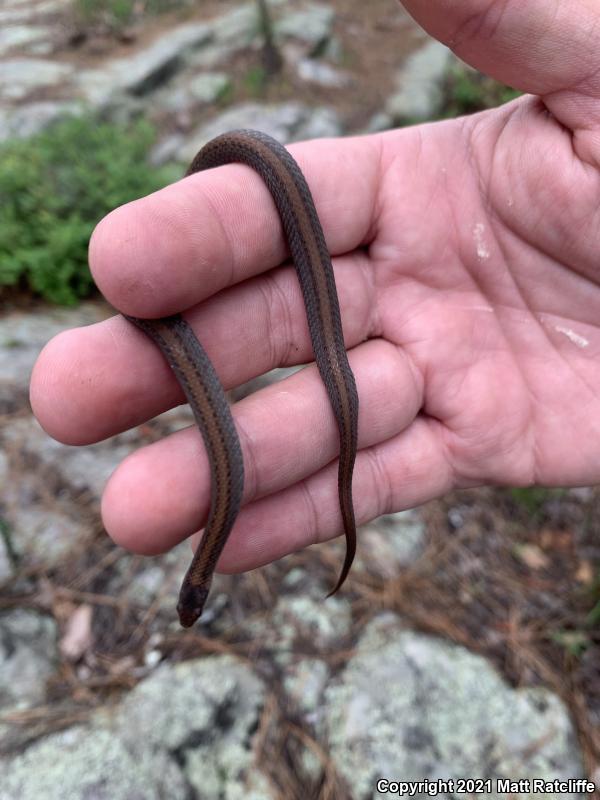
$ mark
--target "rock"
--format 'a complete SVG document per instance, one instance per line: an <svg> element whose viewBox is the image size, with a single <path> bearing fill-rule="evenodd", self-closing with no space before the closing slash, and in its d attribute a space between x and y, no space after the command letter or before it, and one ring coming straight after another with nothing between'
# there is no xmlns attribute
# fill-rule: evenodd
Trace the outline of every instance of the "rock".
<svg viewBox="0 0 600 800"><path fill-rule="evenodd" d="M254 766L253 739L258 727L265 694L264 686L248 667L227 655L162 666L130 692L115 712L97 712L89 724L51 735L29 747L24 753L0 760L1 773L0 800L90 800L130 800L134 797L155 800L162 798L197 796L209 800L240 796L263 800L276 797L264 777Z"/></svg>
<svg viewBox="0 0 600 800"><path fill-rule="evenodd" d="M32 611L21 609L0 613L0 709L26 708L42 702L45 695L45 682L54 671L57 655L57 633L55 623L50 619Z"/></svg>
<svg viewBox="0 0 600 800"><path fill-rule="evenodd" d="M93 110L103 112L110 104L116 94L124 94L115 86L111 86L111 73L102 69L87 69L80 72L77 76L75 81L78 94L81 100L88 104Z"/></svg>
<svg viewBox="0 0 600 800"><path fill-rule="evenodd" d="M179 155L184 162L190 161L201 146L218 134L230 130L242 128L259 129L271 135L279 141L284 143L296 140L338 135L341 127L335 113L329 109L311 109L299 103L290 102L278 105L264 105L249 102L229 109L194 131Z"/></svg>
<svg viewBox="0 0 600 800"><path fill-rule="evenodd" d="M258 34L258 15L255 1L238 7L210 22L212 38L211 42L195 53L190 55L188 63L194 67L210 69L220 65L226 67L233 54L247 49Z"/></svg>
<svg viewBox="0 0 600 800"><path fill-rule="evenodd" d="M0 491L0 498L4 511L4 517L10 533L14 551L19 558L26 558L28 565L43 564L49 568L60 565L64 560L69 558L75 545L87 535L87 531L75 509L66 508L58 501L49 511L47 501L40 499L40 485L43 481L43 475L34 475L32 470L21 476L18 481L8 482ZM5 447L7 442L0 440Z"/></svg>
<svg viewBox="0 0 600 800"><path fill-rule="evenodd" d="M194 131L189 138L180 155L185 162L191 161L198 149L215 136L225 131L242 128L259 129L284 142L289 140L292 130L299 125L305 113L304 107L296 103L289 103L277 106L267 106L249 102L228 109L218 116Z"/></svg>
<svg viewBox="0 0 600 800"><path fill-rule="evenodd" d="M506 684L485 659L451 643L402 629L395 617L386 613L370 624L364 633L355 654L340 677L326 689L327 726L330 755L338 771L352 786L355 800L371 798L378 778L409 780L453 778L471 776L567 778L585 776L572 724L564 704L547 689L515 689ZM493 791L485 797L500 798L505 794ZM454 794L441 792L435 796L450 799Z"/></svg>
<svg viewBox="0 0 600 800"><path fill-rule="evenodd" d="M270 617L266 618L249 619L248 625L256 639L261 641L264 647L271 651L278 665L287 670L297 662L294 655L296 642L310 642L316 649L333 648L349 633L352 620L349 602L341 595L329 597L326 604L323 600L329 587L322 586L303 570L302 580L297 584L298 594L286 594L279 599Z"/></svg>
<svg viewBox="0 0 600 800"><path fill-rule="evenodd" d="M153 148L150 154L149 159L150 163L155 166L161 166L169 162L177 160L180 152L183 148L185 143L185 137L181 134L171 134L157 143Z"/></svg>
<svg viewBox="0 0 600 800"><path fill-rule="evenodd" d="M139 430L132 429L98 443L82 447L65 445L50 438L32 417L22 417L0 430L0 443L9 457L9 471L20 472L18 481L9 481L0 487L0 501L8 526L14 531L15 548L20 556L27 554L28 563L42 562L49 566L59 563L71 553L75 544L89 535L89 520L84 513L86 502L92 510L98 503L109 477L122 460L134 450L139 443ZM49 509L47 495L52 495L56 498ZM22 462L36 467L25 470L19 466ZM189 416L185 413L182 418L188 420Z"/></svg>
<svg viewBox="0 0 600 800"><path fill-rule="evenodd" d="M393 128L394 123L390 115L383 111L379 111L372 116L365 128L365 133L374 133L384 131Z"/></svg>
<svg viewBox="0 0 600 800"><path fill-rule="evenodd" d="M331 35L335 14L333 7L317 4L310 4L309 6L299 11L287 14L275 23L274 28L277 37L289 37L301 41L310 46L311 55L324 46Z"/></svg>
<svg viewBox="0 0 600 800"><path fill-rule="evenodd" d="M13 0L12 5L23 5L23 8L18 8L4 9L0 11L0 25L5 25L21 23L25 23L34 19L36 22L40 20L41 16L59 11L64 8L64 0L45 0L45 2L32 3L17 3Z"/></svg>
<svg viewBox="0 0 600 800"><path fill-rule="evenodd" d="M301 121L294 132L293 137L294 141L306 140L318 138L337 137L342 135L343 129L342 123L334 109L323 107L311 109L303 121Z"/></svg>
<svg viewBox="0 0 600 800"><path fill-rule="evenodd" d="M328 37L327 41L320 52L321 57L325 58L330 62L339 66L344 64L345 58L345 49L340 39L334 33Z"/></svg>
<svg viewBox="0 0 600 800"><path fill-rule="evenodd" d="M22 58L16 58L2 61L2 68L0 72L0 99L20 100L28 95L32 91L57 85L63 83L73 75L75 69L72 65L49 60Z"/></svg>
<svg viewBox="0 0 600 800"><path fill-rule="evenodd" d="M400 87L398 92L391 96L386 103L385 112L397 123L431 119L439 109L442 99L441 87L450 66L457 59L449 49L435 40L431 40L423 47L410 56L405 62L396 79L396 84Z"/></svg>
<svg viewBox="0 0 600 800"><path fill-rule="evenodd" d="M81 114L83 109L78 102L41 101L18 107L11 111L5 111L0 120L0 142L15 137L23 138L37 134L55 122L67 116L73 116Z"/></svg>
<svg viewBox="0 0 600 800"><path fill-rule="evenodd" d="M256 2L249 2L217 18L211 22L211 31L216 45L224 48L233 47L237 50L245 49L252 41L258 32L258 15Z"/></svg>
<svg viewBox="0 0 600 800"><path fill-rule="evenodd" d="M119 59L105 65L102 70L86 70L78 76L78 85L82 96L93 105L106 106L114 92L138 95L144 95L163 83L175 73L187 53L211 39L211 29L206 23L191 23L179 27L159 37L152 45L128 58Z"/></svg>
<svg viewBox="0 0 600 800"><path fill-rule="evenodd" d="M362 528L361 535L361 545L357 553L357 568L366 567L372 572L389 579L397 576L402 568L414 562L424 549L425 526L416 510L409 509L395 514L383 516Z"/></svg>
<svg viewBox="0 0 600 800"><path fill-rule="evenodd" d="M88 524L79 503L73 503L73 495L81 501L82 494L87 493L90 500L99 498L108 477L120 460L133 449L137 436L135 432L86 448L69 447L50 438L31 415L23 415L0 427L0 445L6 464L7 481L0 481L0 507L17 556L26 556L29 564L42 562L50 567L71 555L75 543L88 534ZM0 320L0 412L9 413L28 410L29 381L34 362L47 341L65 328L100 320L107 315L107 308L97 303L83 303L77 310L51 307L34 313L12 312ZM18 480L9 478L11 474L18 475ZM55 498L49 507L48 496Z"/></svg>
<svg viewBox="0 0 600 800"><path fill-rule="evenodd" d="M109 313L106 308L92 303L83 303L75 310L48 306L47 308L31 313L18 311L6 314L0 320L0 412L17 410L15 404L15 397L23 398L22 403L26 404L30 377L33 366L40 352L49 339L66 328L98 321Z"/></svg>
<svg viewBox="0 0 600 800"><path fill-rule="evenodd" d="M3 777L0 787L0 800L40 800L131 800L136 797L148 800L161 800L166 797L189 797L185 779L175 760L163 750L152 752L129 752L110 730L90 730L80 726L50 736L31 746L22 755L0 760ZM144 739L145 731L139 731L140 738Z"/></svg>
<svg viewBox="0 0 600 800"><path fill-rule="evenodd" d="M200 796L216 800L224 796L235 796L236 790L241 794L245 772L253 764L252 735L256 729L265 694L265 687L249 668L231 657L223 656L163 666L127 696L116 719L122 740L129 749L151 752L163 750L176 755L190 785ZM144 741L140 742L139 731L144 731Z"/></svg>
<svg viewBox="0 0 600 800"><path fill-rule="evenodd" d="M193 98L197 101L203 103L215 103L231 85L231 81L228 75L222 72L210 72L197 75L190 80L188 84L188 90Z"/></svg>
<svg viewBox="0 0 600 800"><path fill-rule="evenodd" d="M48 27L29 25L7 25L0 29L0 55L3 55L13 48L26 46L41 39L51 37L52 33L52 29Z"/></svg>
<svg viewBox="0 0 600 800"><path fill-rule="evenodd" d="M299 77L304 81L328 88L342 88L350 85L352 81L349 75L325 63L312 58L303 58L298 63L296 68Z"/></svg>
<svg viewBox="0 0 600 800"><path fill-rule="evenodd" d="M155 95L155 106L177 115L190 113L195 105L215 103L223 94L231 84L229 77L224 73L205 72L207 73L195 74L190 78L183 75L176 85L172 85Z"/></svg>
<svg viewBox="0 0 600 800"><path fill-rule="evenodd" d="M290 664L283 682L287 693L294 703L305 715L305 719L311 724L315 724L317 712L323 710L322 701L325 688L330 675L330 669L324 661L318 658L304 658Z"/></svg>
<svg viewBox="0 0 600 800"><path fill-rule="evenodd" d="M12 532L6 520L0 511L0 584L9 579L16 571L12 554L14 551ZM7 455L0 450L0 486L6 484L9 478L9 465Z"/></svg>
<svg viewBox="0 0 600 800"><path fill-rule="evenodd" d="M21 23L28 18L28 12L25 10L18 10L0 10L0 25L5 25Z"/></svg>
<svg viewBox="0 0 600 800"><path fill-rule="evenodd" d="M259 39L259 22L256 4L252 2L236 8L213 21L210 26L215 40L192 57L192 64L204 67L214 67L218 65L226 65L232 54L246 49ZM282 6L284 14L279 20L274 17L274 30L276 39L293 39L301 42L313 53L326 42L331 32L334 16L334 11L330 7L314 4L302 11L285 14L285 2L269 2L270 7Z"/></svg>

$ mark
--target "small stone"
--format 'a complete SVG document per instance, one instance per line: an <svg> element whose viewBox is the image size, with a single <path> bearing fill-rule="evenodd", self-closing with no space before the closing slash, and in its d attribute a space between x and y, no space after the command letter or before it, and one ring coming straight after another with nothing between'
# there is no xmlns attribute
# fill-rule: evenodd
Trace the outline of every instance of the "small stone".
<svg viewBox="0 0 600 800"><path fill-rule="evenodd" d="M72 65L50 60L19 58L3 61L0 73L0 98L16 100L22 99L34 90L53 86L64 83L73 73L75 69Z"/></svg>
<svg viewBox="0 0 600 800"><path fill-rule="evenodd" d="M448 48L436 41L430 41L407 59L395 81L400 88L398 92L389 98L384 110L397 122L429 119L437 113L442 99L441 86L451 64L457 59Z"/></svg>

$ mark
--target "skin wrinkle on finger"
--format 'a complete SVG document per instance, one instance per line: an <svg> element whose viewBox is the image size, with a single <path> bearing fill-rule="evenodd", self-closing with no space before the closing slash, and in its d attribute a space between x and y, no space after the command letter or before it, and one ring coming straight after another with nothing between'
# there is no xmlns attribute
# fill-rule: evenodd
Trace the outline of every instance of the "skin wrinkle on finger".
<svg viewBox="0 0 600 800"><path fill-rule="evenodd" d="M227 217L222 214L216 201L215 196L206 190L203 195L206 204L212 213L212 219L206 223L207 230L211 230L213 225L219 230L218 240L220 245L218 270L224 274L219 276L222 287L231 286L236 280L236 276L240 273L239 264L240 260L236 253L236 239L230 232L224 222ZM212 271L206 259L204 265L202 261L197 267L198 275L204 277L207 271ZM232 213L230 207L224 210ZM217 269L213 266L212 270Z"/></svg>
<svg viewBox="0 0 600 800"><path fill-rule="evenodd" d="M319 536L320 524L322 521L319 509L322 504L311 489L311 482L309 478L305 478L296 483L297 490L295 494L300 495L301 503L297 504L299 515L302 519L304 524L308 530L308 545L317 544L320 542ZM341 524L341 515L338 515L339 519L337 526L338 532Z"/></svg>
<svg viewBox="0 0 600 800"><path fill-rule="evenodd" d="M378 514L382 514L391 513L394 508L394 493L389 474L384 467L381 451L374 447L364 448L364 458L369 459L369 463L373 477L371 481L374 490L377 508L379 509Z"/></svg>
<svg viewBox="0 0 600 800"><path fill-rule="evenodd" d="M244 486L243 491L244 497L254 497L259 493L260 479L260 472L258 459L260 451L260 443L252 434L255 427L251 424L252 420L247 423L245 416L242 413L235 415L235 424L243 455L244 465Z"/></svg>
<svg viewBox="0 0 600 800"><path fill-rule="evenodd" d="M274 320L278 321L266 337L269 344L269 358L271 364L279 366L294 364L298 349L297 338L292 334L294 329L291 306L276 273L271 272L267 275L265 280L260 283L259 290L263 306L263 316L271 326ZM308 334L308 326L303 318L302 322L305 330L304 339ZM295 290L299 290L296 280L293 285ZM273 333L276 326L277 334ZM290 273L292 268L288 266Z"/></svg>

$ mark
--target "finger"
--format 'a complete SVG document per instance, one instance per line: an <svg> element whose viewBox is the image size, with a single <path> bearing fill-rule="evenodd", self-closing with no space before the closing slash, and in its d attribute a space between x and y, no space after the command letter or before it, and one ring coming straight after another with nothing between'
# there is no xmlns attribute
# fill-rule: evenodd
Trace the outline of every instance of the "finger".
<svg viewBox="0 0 600 800"><path fill-rule="evenodd" d="M340 536L343 529L337 495L337 464L332 464L301 482L243 507L218 564L218 572L235 573L256 568L310 545ZM445 459L440 437L441 426L434 420L419 416L405 430L393 437L358 453L353 482L357 524L365 523L379 515L417 506L450 490L453 484L453 476Z"/></svg>
<svg viewBox="0 0 600 800"><path fill-rule="evenodd" d="M205 522L210 497L210 475L207 457L197 429L190 428L139 450L124 461L109 480L102 502L102 513L106 528L115 541L137 552L159 552L167 549L199 529ZM239 402L233 409L236 426L240 435L245 467L244 500L248 501L280 490L305 479L336 458L339 451L339 438L326 392L315 367L310 367ZM421 404L421 389L401 351L381 340L373 340L351 351L350 362L355 373L361 401L359 423L359 448L384 441L406 427L418 412Z"/></svg>
<svg viewBox="0 0 600 800"><path fill-rule="evenodd" d="M195 174L149 196L120 207L107 216L96 228L90 244L90 265L97 284L107 299L119 310L140 317L158 317L188 308L215 293L281 263L287 251L275 206L266 186L253 170L245 166L235 164ZM367 240L375 211L379 172L379 137L364 137L352 139L310 141L289 148L306 174L323 226L331 253L348 252Z"/></svg>
<svg viewBox="0 0 600 800"><path fill-rule="evenodd" d="M32 374L30 397L34 412L44 429L55 438L69 444L86 444L98 441L132 427L185 400L183 394L164 358L152 342L122 317L118 316L88 327L64 332L51 341L42 352ZM293 268L277 268L267 275L243 283L222 292L186 315L215 366L221 381L226 388L238 385L277 366L292 365L313 360L313 356L302 294ZM365 277L369 270L365 256L359 253L354 256L340 259L336 265L337 279L346 342L349 347L377 333L371 317L376 304L372 287Z"/></svg>
<svg viewBox="0 0 600 800"><path fill-rule="evenodd" d="M550 3L545 0L511 0L501 3L472 0L403 0L403 5L427 31L450 47L458 56L487 74L524 91L542 95L564 89L571 89L584 84L598 97L600 93L600 80L598 76L599 51L597 29L598 13L597 4L588 0L573 0L567 3Z"/></svg>

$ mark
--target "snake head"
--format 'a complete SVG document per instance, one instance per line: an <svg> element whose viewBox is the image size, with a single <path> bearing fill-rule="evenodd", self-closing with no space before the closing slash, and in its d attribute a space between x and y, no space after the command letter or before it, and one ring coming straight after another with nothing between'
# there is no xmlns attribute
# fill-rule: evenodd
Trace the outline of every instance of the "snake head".
<svg viewBox="0 0 600 800"><path fill-rule="evenodd" d="M181 589L177 606L177 610L181 626L185 628L191 627L197 620L201 616L209 591L208 587L198 587L188 584L184 584Z"/></svg>

